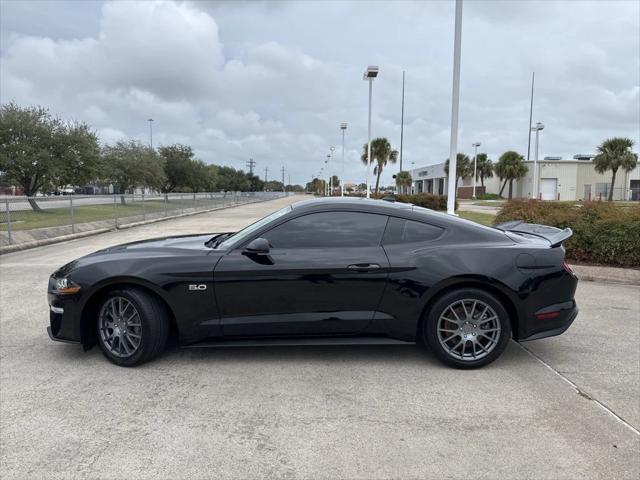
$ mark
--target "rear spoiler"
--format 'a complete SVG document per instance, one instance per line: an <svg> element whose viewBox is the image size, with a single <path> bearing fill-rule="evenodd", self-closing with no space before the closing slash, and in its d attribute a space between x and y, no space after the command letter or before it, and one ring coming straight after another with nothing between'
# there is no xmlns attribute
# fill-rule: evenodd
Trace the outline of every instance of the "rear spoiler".
<svg viewBox="0 0 640 480"><path fill-rule="evenodd" d="M559 229L559 228L543 225L526 223L516 220L499 224L494 228L507 232L519 233L536 236L544 239L550 242L551 247L557 247L573 235L571 228Z"/></svg>

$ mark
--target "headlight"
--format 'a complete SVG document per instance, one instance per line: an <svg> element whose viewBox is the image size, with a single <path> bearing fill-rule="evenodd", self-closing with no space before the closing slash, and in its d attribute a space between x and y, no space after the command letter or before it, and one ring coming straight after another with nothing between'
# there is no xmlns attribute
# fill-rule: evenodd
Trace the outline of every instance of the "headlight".
<svg viewBox="0 0 640 480"><path fill-rule="evenodd" d="M60 278L56 279L56 289L58 294L64 295L77 293L80 289L80 287L66 277L64 278Z"/></svg>

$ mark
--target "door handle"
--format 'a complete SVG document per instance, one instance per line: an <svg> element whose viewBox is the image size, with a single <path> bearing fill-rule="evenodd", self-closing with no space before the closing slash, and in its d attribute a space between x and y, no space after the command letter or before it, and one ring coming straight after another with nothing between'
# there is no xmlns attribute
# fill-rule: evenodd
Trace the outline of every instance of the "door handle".
<svg viewBox="0 0 640 480"><path fill-rule="evenodd" d="M364 263L360 264L353 264L348 266L347 269L351 271L366 272L376 270L381 268L382 267L378 264L367 263Z"/></svg>

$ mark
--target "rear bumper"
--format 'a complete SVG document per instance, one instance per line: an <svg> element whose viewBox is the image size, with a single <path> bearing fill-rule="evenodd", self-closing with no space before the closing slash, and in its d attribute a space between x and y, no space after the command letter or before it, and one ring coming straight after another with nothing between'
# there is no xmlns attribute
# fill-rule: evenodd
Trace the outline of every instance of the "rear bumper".
<svg viewBox="0 0 640 480"><path fill-rule="evenodd" d="M568 302L552 305L539 310L531 321L532 333L526 337L517 339L520 342L535 340L559 335L565 332L571 325L579 313L579 310L574 300ZM537 318L537 314L545 314L550 312L558 312L558 316L552 319L541 319Z"/></svg>

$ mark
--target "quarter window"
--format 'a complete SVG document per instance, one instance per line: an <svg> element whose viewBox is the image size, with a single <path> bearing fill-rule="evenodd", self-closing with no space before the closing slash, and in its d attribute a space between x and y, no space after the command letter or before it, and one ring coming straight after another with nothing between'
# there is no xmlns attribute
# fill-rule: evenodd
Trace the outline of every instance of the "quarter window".
<svg viewBox="0 0 640 480"><path fill-rule="evenodd" d="M394 217L390 217L384 236L383 241L383 245L424 242L436 239L443 233L443 229L432 225L414 221Z"/></svg>
<svg viewBox="0 0 640 480"><path fill-rule="evenodd" d="M383 215L355 212L319 212L295 218L274 228L263 235L275 249L286 248L359 247L379 246L388 217Z"/></svg>

